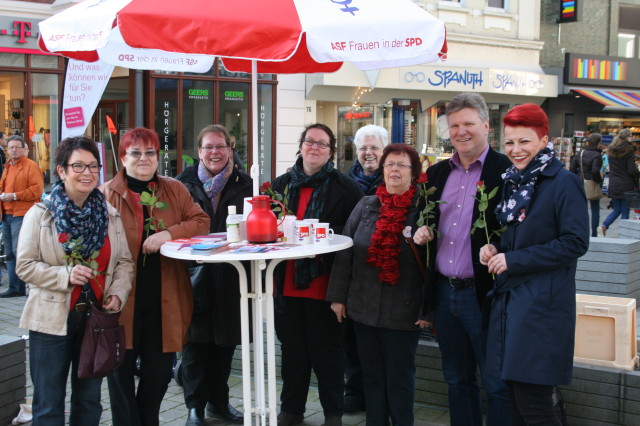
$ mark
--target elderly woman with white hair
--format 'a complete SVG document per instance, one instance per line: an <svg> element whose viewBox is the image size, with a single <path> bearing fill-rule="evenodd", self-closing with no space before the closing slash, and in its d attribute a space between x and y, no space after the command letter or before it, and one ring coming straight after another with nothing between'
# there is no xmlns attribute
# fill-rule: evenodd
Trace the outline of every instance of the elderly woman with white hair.
<svg viewBox="0 0 640 426"><path fill-rule="evenodd" d="M354 139L354 143L357 153L357 158L352 167L348 170L347 175L357 183L361 188L365 195L375 195L376 189L382 181L381 171L379 167L379 163L383 150L388 143L388 133L386 129L380 126L374 125L367 125L360 128L356 133Z"/></svg>

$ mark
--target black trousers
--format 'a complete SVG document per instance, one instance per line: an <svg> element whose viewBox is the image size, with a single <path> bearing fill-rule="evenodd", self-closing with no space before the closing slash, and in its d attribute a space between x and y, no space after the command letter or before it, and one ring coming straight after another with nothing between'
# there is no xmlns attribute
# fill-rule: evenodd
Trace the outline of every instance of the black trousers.
<svg viewBox="0 0 640 426"><path fill-rule="evenodd" d="M306 298L284 297L284 303L281 310L275 314L275 325L278 338L281 343L282 359L281 374L283 382L281 397L281 411L295 415L304 414L310 381L311 369L315 372L318 382L319 397L325 417L332 416L342 417L343 411L344 371L344 356L342 347L343 329L342 324L338 322L328 302Z"/></svg>
<svg viewBox="0 0 640 426"><path fill-rule="evenodd" d="M354 330L353 321L348 318L343 320L344 324L344 335L343 344L345 359L345 371L346 375L345 392L345 399L350 398L364 406L364 389L362 368L358 353L356 338Z"/></svg>
<svg viewBox="0 0 640 426"><path fill-rule="evenodd" d="M513 426L562 426L564 423L562 411L563 411L562 402L555 386L534 384L511 381L507 382L511 395L512 400L511 409Z"/></svg>
<svg viewBox="0 0 640 426"><path fill-rule="evenodd" d="M390 417L391 424L401 426L414 426L414 414L413 409L415 393L415 382L416 368L415 357L420 333L419 329L415 330L395 330L365 325L354 321L354 327L363 370L367 413L366 420L366 426L386 426Z"/></svg>
<svg viewBox="0 0 640 426"><path fill-rule="evenodd" d="M159 416L160 406L172 377L172 372L174 353L162 353L162 331L160 314L136 314L134 321L134 334L133 349L127 350L123 364L108 378L108 383L112 414L113 426L154 426L159 425ZM136 392L134 373L138 356L141 362L141 375Z"/></svg>
<svg viewBox="0 0 640 426"><path fill-rule="evenodd" d="M228 383L235 346L219 346L212 342L196 343L190 342L183 346L181 370L185 403L188 409L194 408L203 409L209 401L217 407L227 407L229 400L229 390Z"/></svg>

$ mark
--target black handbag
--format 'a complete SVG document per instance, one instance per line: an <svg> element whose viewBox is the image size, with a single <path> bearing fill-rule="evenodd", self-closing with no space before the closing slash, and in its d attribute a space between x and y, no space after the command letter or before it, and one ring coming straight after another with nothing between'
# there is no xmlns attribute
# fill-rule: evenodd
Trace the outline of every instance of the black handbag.
<svg viewBox="0 0 640 426"><path fill-rule="evenodd" d="M110 375L124 360L126 349L126 345L124 327L119 324L120 312L112 313L103 312L95 302L95 295L88 282L83 289L91 307L87 311L87 315L78 366L78 378L83 379L104 377Z"/></svg>

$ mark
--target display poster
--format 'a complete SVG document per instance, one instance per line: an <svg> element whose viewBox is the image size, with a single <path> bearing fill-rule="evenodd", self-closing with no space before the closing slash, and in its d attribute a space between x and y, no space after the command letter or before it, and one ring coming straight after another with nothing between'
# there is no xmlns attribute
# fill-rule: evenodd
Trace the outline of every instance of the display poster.
<svg viewBox="0 0 640 426"><path fill-rule="evenodd" d="M83 135L94 112L111 76L114 66L100 61L92 62L87 62L70 59L66 72L62 110L61 138Z"/></svg>

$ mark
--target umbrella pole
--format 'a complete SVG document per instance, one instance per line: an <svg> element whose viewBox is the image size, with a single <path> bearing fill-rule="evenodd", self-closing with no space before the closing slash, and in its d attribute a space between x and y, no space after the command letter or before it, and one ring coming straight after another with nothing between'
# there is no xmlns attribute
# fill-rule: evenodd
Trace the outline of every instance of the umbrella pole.
<svg viewBox="0 0 640 426"><path fill-rule="evenodd" d="M252 129L252 144L253 148L252 153L252 158L251 177L253 181L253 195L259 195L259 180L260 176L259 159L259 151L258 128L259 123L258 104L257 75L257 60L252 60L251 88L252 98L251 105Z"/></svg>
<svg viewBox="0 0 640 426"><path fill-rule="evenodd" d="M114 164L117 172L119 171L118 166L117 157L114 148L114 146L112 136L110 131L109 133L110 140L112 151L112 152L114 159Z"/></svg>

